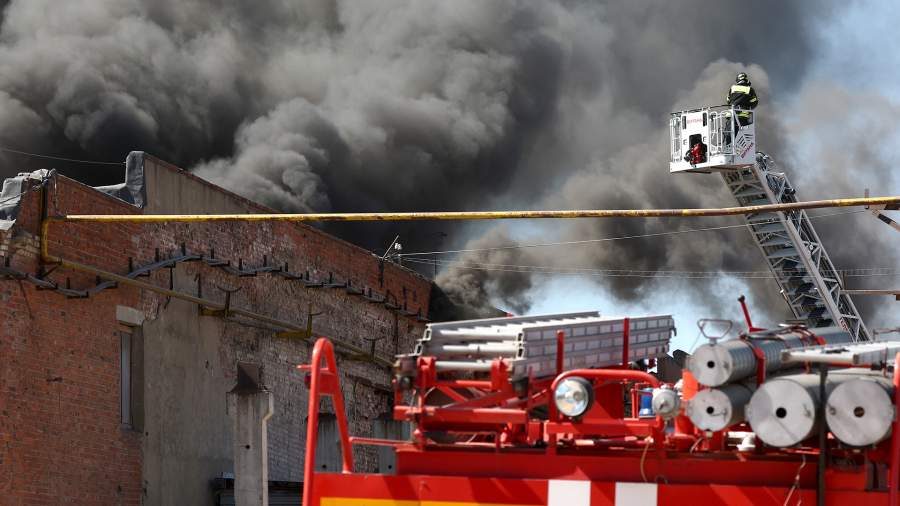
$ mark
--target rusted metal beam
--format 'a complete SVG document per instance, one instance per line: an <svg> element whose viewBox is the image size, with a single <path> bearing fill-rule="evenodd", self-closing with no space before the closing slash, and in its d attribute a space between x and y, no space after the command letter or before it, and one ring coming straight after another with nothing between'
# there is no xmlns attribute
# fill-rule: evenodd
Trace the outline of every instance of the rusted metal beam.
<svg viewBox="0 0 900 506"><path fill-rule="evenodd" d="M841 292L849 295L858 295L881 296L894 296L896 300L900 301L900 289L870 289L846 290L846 289Z"/></svg>

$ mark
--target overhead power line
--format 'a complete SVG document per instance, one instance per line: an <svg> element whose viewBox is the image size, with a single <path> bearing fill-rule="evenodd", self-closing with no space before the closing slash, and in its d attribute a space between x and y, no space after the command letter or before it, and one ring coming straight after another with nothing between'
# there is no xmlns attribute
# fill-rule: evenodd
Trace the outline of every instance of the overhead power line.
<svg viewBox="0 0 900 506"><path fill-rule="evenodd" d="M501 264L470 262L461 262L441 260L412 258L405 261L418 264L447 266L451 265L463 269L533 274L562 275L580 275L604 277L665 278L690 279L705 279L723 277L746 279L770 279L774 277L770 271L689 271L667 270L615 269L602 269L578 267ZM892 268L863 268L842 270L836 271L837 275L845 277L861 277L894 276L900 275L900 269Z"/></svg>
<svg viewBox="0 0 900 506"><path fill-rule="evenodd" d="M444 254L451 254L475 252L484 252L547 247L591 244L614 241L664 236L740 228L747 228L747 224L730 225L652 233L602 238L581 240L511 245L483 248L475 248L405 253L398 256L402 257L425 256ZM815 219L862 213L866 210L858 210L818 215L809 217L810 220Z"/></svg>
<svg viewBox="0 0 900 506"><path fill-rule="evenodd" d="M31 157L76 163L100 165L124 165L124 162L115 162L91 160L76 159L56 156L33 153L14 149L0 146L0 151Z"/></svg>
<svg viewBox="0 0 900 506"><path fill-rule="evenodd" d="M13 195L0 199L0 205L5 204L5 203L19 198L23 196L31 191L31 189L29 189L24 191L17 194Z"/></svg>

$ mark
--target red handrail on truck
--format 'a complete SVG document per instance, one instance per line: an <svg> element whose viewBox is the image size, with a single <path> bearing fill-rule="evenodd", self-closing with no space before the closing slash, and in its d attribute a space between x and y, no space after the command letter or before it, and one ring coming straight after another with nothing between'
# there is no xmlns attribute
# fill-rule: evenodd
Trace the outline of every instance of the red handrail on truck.
<svg viewBox="0 0 900 506"><path fill-rule="evenodd" d="M303 499L303 505L311 504L314 482L316 449L320 401L322 395L331 396L340 435L343 473L353 473L353 456L344 404L334 354L333 345L328 339L320 338L316 342L313 348L310 365L299 365L298 369L309 371L309 395L307 433L307 444L305 456ZM325 367L321 367L324 359Z"/></svg>

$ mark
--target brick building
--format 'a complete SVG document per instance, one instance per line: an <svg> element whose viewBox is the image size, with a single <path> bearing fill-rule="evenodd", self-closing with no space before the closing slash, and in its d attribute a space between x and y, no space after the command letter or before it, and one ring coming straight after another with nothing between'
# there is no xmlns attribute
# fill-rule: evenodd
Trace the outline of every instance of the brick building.
<svg viewBox="0 0 900 506"><path fill-rule="evenodd" d="M260 365L263 382L275 399L274 414L268 423L269 481L301 482L307 396L297 364L307 362L310 343L302 334L312 311L312 332L336 340L352 434L390 432L390 362L395 354L409 352L429 310L430 280L310 226L281 222L238 222L189 224L53 223L46 232L49 254L95 268L91 273L40 262L41 215L76 214L266 213L267 209L143 153L131 153L126 164L126 184L95 189L54 173L37 173L6 180L0 202L0 325L0 504L216 504L212 482L233 471L232 430L227 393L234 385L238 361ZM374 449L360 448L355 455L362 470L378 470L380 456ZM108 281L96 272L115 274L160 288ZM331 466L336 450L323 449L321 466Z"/></svg>

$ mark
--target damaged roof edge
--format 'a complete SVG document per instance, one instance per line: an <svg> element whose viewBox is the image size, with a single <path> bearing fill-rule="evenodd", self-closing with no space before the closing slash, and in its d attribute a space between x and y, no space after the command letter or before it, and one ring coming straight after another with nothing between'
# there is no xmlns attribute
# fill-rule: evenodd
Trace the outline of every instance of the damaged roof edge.
<svg viewBox="0 0 900 506"><path fill-rule="evenodd" d="M25 193L39 187L33 181L43 181L51 179L57 172L53 169L41 169L30 173L20 173L13 177L5 179L0 194L0 230L9 230L14 224L19 214L21 201ZM144 161L145 153L141 151L131 151L126 159L125 182L113 185L94 187L96 190L142 209L146 203L146 187L144 169Z"/></svg>
<svg viewBox="0 0 900 506"><path fill-rule="evenodd" d="M19 214L21 201L24 195L30 191L41 186L41 184L34 184L35 181L46 181L53 177L55 170L41 169L28 173L20 173L16 176L8 178L3 181L2 191L0 191L0 230L9 230L14 224Z"/></svg>
<svg viewBox="0 0 900 506"><path fill-rule="evenodd" d="M131 151L126 159L125 182L113 185L95 187L97 190L110 195L124 201L137 207L142 208L146 205L147 200L144 167L145 152L141 151Z"/></svg>

